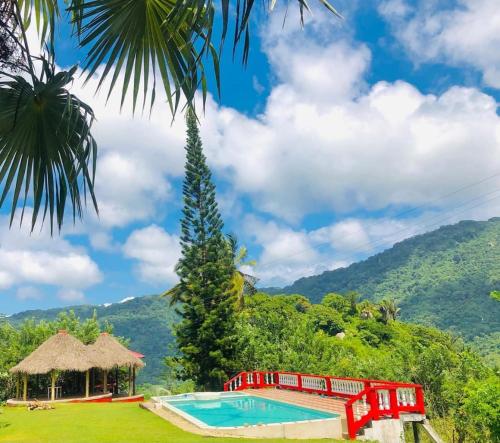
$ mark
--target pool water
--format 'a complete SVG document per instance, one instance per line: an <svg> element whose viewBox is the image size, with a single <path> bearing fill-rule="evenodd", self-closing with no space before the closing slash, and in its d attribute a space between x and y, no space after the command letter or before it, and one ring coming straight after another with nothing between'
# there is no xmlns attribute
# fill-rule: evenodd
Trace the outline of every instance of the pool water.
<svg viewBox="0 0 500 443"><path fill-rule="evenodd" d="M222 397L216 400L162 400L171 406L196 419L206 425L216 427L234 427L251 425L294 422L335 418L337 414L320 411L249 395L239 395L232 397Z"/></svg>

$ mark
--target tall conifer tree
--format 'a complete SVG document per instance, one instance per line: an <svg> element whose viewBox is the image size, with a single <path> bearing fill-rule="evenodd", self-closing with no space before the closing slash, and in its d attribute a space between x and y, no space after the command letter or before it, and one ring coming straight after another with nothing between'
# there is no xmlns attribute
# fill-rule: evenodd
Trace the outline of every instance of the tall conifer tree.
<svg viewBox="0 0 500 443"><path fill-rule="evenodd" d="M184 206L181 227L182 256L177 266L177 273L180 278L178 290L180 305L178 311L182 319L176 330L177 345L182 354L179 360L182 378L195 380L200 388L209 389L220 389L223 381L233 372L236 349L235 320L234 316L235 298L232 288L231 279L235 270L231 250L228 242L222 231L223 223L215 198L216 192L202 148L196 117L191 111L187 113L187 135L185 177L183 185Z"/></svg>

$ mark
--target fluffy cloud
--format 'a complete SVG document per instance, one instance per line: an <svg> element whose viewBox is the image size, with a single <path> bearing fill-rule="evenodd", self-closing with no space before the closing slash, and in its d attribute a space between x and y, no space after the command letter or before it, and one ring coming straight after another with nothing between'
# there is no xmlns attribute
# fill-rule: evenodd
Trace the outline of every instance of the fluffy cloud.
<svg viewBox="0 0 500 443"><path fill-rule="evenodd" d="M359 209L373 211L395 206L428 204L440 196L493 174L500 169L500 120L495 99L474 88L452 87L440 95L424 94L407 82L379 82L368 89L362 80L370 59L366 48L346 41L334 43L324 47L305 37L304 45L300 39L281 40L268 50L280 77L269 97L264 112L253 119L227 108L209 109L202 127L206 148L212 164L232 182L238 192L250 195L258 209L292 222L299 222L305 214L332 211L348 213ZM489 189L500 182L498 178L482 185L481 190ZM304 69L310 78L302 82ZM450 204L457 201L456 196L445 203Z"/></svg>
<svg viewBox="0 0 500 443"><path fill-rule="evenodd" d="M2 217L0 221L0 288L7 289L19 285L27 285L17 289L17 297L21 299L38 298L42 296L41 292L31 285L48 285L59 287L64 295L68 291L81 291L100 282L102 278L99 268L83 248L75 247L62 236L51 237L46 227L30 234L28 224L18 229L19 219L15 220L12 229L8 228L8 218ZM29 218L31 214L29 210L25 216Z"/></svg>
<svg viewBox="0 0 500 443"><path fill-rule="evenodd" d="M31 286L22 286L24 287L19 287L16 292L16 297L21 300L27 300L38 299L42 298L43 295L39 289L35 287Z"/></svg>
<svg viewBox="0 0 500 443"><path fill-rule="evenodd" d="M500 88L500 53L498 49L500 45L500 11L497 0L456 0L451 8L443 8L441 2L419 1L415 7L404 0L389 0L382 3L379 8L380 13L386 18L393 27L396 36L417 62L429 62L433 61L444 62L456 67L471 66L480 71L486 84L495 88Z"/></svg>
<svg viewBox="0 0 500 443"><path fill-rule="evenodd" d="M181 250L178 237L170 234L158 226L151 225L145 228L136 230L131 233L123 247L124 254L128 257L137 260L136 270L139 276L142 280L155 285L162 285L172 284L177 281L177 276L174 268L181 254Z"/></svg>

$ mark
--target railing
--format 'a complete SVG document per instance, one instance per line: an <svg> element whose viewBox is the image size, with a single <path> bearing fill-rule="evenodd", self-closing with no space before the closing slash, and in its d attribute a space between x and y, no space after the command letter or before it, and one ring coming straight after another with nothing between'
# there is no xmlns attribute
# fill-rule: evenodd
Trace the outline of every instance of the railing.
<svg viewBox="0 0 500 443"><path fill-rule="evenodd" d="M377 380L346 378L286 372L252 371L250 372L241 372L224 384L224 391L235 391L254 388L276 387L334 397L347 398L345 405L349 437L354 440L360 429L372 420L378 420L382 418L399 418L400 413L408 412L425 414L423 391L421 385Z"/></svg>

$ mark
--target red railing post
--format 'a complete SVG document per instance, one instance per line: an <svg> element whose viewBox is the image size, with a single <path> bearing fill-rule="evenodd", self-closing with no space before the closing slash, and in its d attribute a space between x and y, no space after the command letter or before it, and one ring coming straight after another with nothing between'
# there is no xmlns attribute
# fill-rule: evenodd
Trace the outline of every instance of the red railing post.
<svg viewBox="0 0 500 443"><path fill-rule="evenodd" d="M297 374L297 388L300 392L302 389L302 375L297 373L296 376Z"/></svg>
<svg viewBox="0 0 500 443"><path fill-rule="evenodd" d="M390 410L393 418L398 419L399 417L399 409L398 405L397 392L396 388L390 388L389 391Z"/></svg>
<svg viewBox="0 0 500 443"><path fill-rule="evenodd" d="M325 381L326 391L326 395L331 396L333 396L332 386L331 381L329 377L326 376L324 377Z"/></svg>
<svg viewBox="0 0 500 443"><path fill-rule="evenodd" d="M370 406L371 415L373 420L378 420L380 416L379 403L378 396L377 392L375 388L369 388L367 394L367 399Z"/></svg>
<svg viewBox="0 0 500 443"><path fill-rule="evenodd" d="M356 439L357 430L356 429L354 415L353 408L352 404L347 404L345 405L346 413L347 425L349 437L352 441Z"/></svg>
<svg viewBox="0 0 500 443"><path fill-rule="evenodd" d="M423 390L421 386L419 386L415 387L416 404L416 408L421 414L425 414L425 408Z"/></svg>

